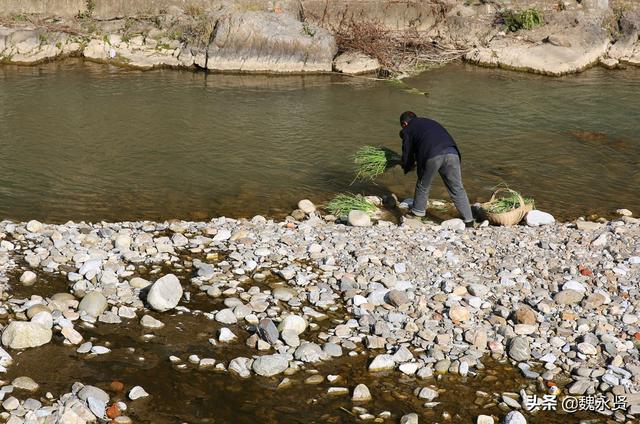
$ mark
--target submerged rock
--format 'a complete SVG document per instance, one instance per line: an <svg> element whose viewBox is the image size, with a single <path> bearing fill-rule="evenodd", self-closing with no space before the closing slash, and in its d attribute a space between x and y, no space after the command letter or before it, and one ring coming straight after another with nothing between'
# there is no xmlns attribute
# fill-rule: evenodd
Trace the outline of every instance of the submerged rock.
<svg viewBox="0 0 640 424"><path fill-rule="evenodd" d="M105 311L107 307L107 300L103 294L97 291L93 291L86 294L82 299L78 307L78 311L83 311L92 316L97 317Z"/></svg>

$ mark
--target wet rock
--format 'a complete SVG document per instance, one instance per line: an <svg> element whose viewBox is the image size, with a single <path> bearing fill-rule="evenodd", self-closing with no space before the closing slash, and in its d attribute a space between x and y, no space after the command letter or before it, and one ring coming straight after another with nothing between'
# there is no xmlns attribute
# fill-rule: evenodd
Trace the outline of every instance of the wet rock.
<svg viewBox="0 0 640 424"><path fill-rule="evenodd" d="M130 283L131 287L141 289L145 288L151 285L151 282L143 278L137 277L135 277L130 280Z"/></svg>
<svg viewBox="0 0 640 424"><path fill-rule="evenodd" d="M77 395L80 400L86 401L90 398L96 399L106 404L109 400L109 395L103 390L97 387L89 385L86 385L79 391Z"/></svg>
<svg viewBox="0 0 640 424"><path fill-rule="evenodd" d="M262 339L269 343L269 344L274 345L278 340L280 335L278 330L272 320L268 318L260 320L258 327L258 333Z"/></svg>
<svg viewBox="0 0 640 424"><path fill-rule="evenodd" d="M4 330L2 334L2 342L4 346L14 349L23 349L37 347L45 344L51 341L52 335L51 329L46 328L36 323L12 321Z"/></svg>
<svg viewBox="0 0 640 424"><path fill-rule="evenodd" d="M21 283L26 286L31 286L36 282L37 276L34 272L27 270L21 275L20 280Z"/></svg>
<svg viewBox="0 0 640 424"><path fill-rule="evenodd" d="M82 299L77 310L85 312L93 317L97 317L105 311L107 307L107 300L103 294L97 291L93 291L86 294Z"/></svg>
<svg viewBox="0 0 640 424"><path fill-rule="evenodd" d="M164 327L164 323L160 321L149 315L145 315L141 318L140 323L143 327L153 329L158 329Z"/></svg>
<svg viewBox="0 0 640 424"><path fill-rule="evenodd" d="M358 384L355 388L353 392L352 399L352 401L357 402L366 402L371 400L372 399L371 394L368 387L366 385L362 384Z"/></svg>
<svg viewBox="0 0 640 424"><path fill-rule="evenodd" d="M376 356L370 364L368 368L370 372L377 372L391 370L395 368L395 362L392 355L385 354L381 354Z"/></svg>
<svg viewBox="0 0 640 424"><path fill-rule="evenodd" d="M503 421L503 424L527 424L527 422L524 416L520 412L516 411L510 411L505 417Z"/></svg>
<svg viewBox="0 0 640 424"><path fill-rule="evenodd" d="M419 422L419 418L417 414L415 413L410 413L401 417L400 424L418 424Z"/></svg>
<svg viewBox="0 0 640 424"><path fill-rule="evenodd" d="M348 222L351 226L358 227L368 227L372 225L371 219L369 215L365 212L358 210L351 210L348 215Z"/></svg>
<svg viewBox="0 0 640 424"><path fill-rule="evenodd" d="M477 417L476 424L494 424L494 420L492 416L482 415L480 415Z"/></svg>
<svg viewBox="0 0 640 424"><path fill-rule="evenodd" d="M32 378L25 376L21 376L23 377L18 377L13 380L11 384L15 389L28 391L33 392L37 390L39 386Z"/></svg>
<svg viewBox="0 0 640 424"><path fill-rule="evenodd" d="M298 360L308 363L315 363L327 359L327 355L318 344L311 342L304 342L295 350L294 357Z"/></svg>
<svg viewBox="0 0 640 424"><path fill-rule="evenodd" d="M356 75L376 72L381 66L378 60L360 52L351 51L343 53L337 56L334 62L334 68L336 71L351 75Z"/></svg>
<svg viewBox="0 0 640 424"><path fill-rule="evenodd" d="M76 330L74 328L70 327L64 327L61 331L62 334L69 343L73 345L76 345L81 343L83 339L82 335Z"/></svg>
<svg viewBox="0 0 640 424"><path fill-rule="evenodd" d="M242 378L248 378L251 374L249 368L250 359L245 357L238 357L230 361L229 366L229 371L233 372Z"/></svg>
<svg viewBox="0 0 640 424"><path fill-rule="evenodd" d="M438 397L439 394L438 391L433 388L429 387L424 387L420 389L418 394L418 398L429 401L429 402L433 400Z"/></svg>
<svg viewBox="0 0 640 424"><path fill-rule="evenodd" d="M303 199L298 202L298 208L304 212L306 214L310 214L315 212L316 210L316 206L311 201L307 199Z"/></svg>
<svg viewBox="0 0 640 424"><path fill-rule="evenodd" d="M516 337L512 339L509 345L508 354L513 360L520 362L528 361L531 357L530 344L528 338L522 336L520 337Z"/></svg>
<svg viewBox="0 0 640 424"><path fill-rule="evenodd" d="M289 362L285 356L281 354L275 354L269 355L261 356L255 359L252 365L252 369L256 374L267 377L271 377L281 373L285 371L289 367Z"/></svg>
<svg viewBox="0 0 640 424"><path fill-rule="evenodd" d="M531 227L536 227L540 226L553 224L555 221L554 217L551 214L537 210L534 210L527 213L525 217L526 224Z"/></svg>
<svg viewBox="0 0 640 424"><path fill-rule="evenodd" d="M307 321L303 317L291 314L284 317L280 324L279 324L278 328L279 332L290 331L298 335L302 334L306 330L307 326Z"/></svg>
<svg viewBox="0 0 640 424"><path fill-rule="evenodd" d="M237 322L237 318L234 313L230 308L226 308L228 309L223 309L217 312L215 316L215 320L220 323L229 325L236 324Z"/></svg>
<svg viewBox="0 0 640 424"><path fill-rule="evenodd" d="M167 311L176 307L183 295L183 290L179 280L174 274L168 274L157 280L151 287L147 296L147 301L154 310L161 312Z"/></svg>
<svg viewBox="0 0 640 424"><path fill-rule="evenodd" d="M149 394L140 386L135 386L129 391L128 396L130 400L135 401L135 400L149 396Z"/></svg>
<svg viewBox="0 0 640 424"><path fill-rule="evenodd" d="M225 327L224 327L220 329L218 339L221 342L225 343L233 341L237 339L237 337L232 331Z"/></svg>

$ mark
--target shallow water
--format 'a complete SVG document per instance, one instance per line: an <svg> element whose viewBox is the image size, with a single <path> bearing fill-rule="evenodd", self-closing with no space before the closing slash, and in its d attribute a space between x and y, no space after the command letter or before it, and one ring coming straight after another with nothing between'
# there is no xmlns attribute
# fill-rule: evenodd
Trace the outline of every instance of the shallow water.
<svg viewBox="0 0 640 424"><path fill-rule="evenodd" d="M621 206L640 211L637 189L640 179L640 70L607 71L597 68L579 75L553 78L453 64L408 80L405 86L385 82L339 76L274 76L222 75L170 70L140 72L71 60L29 67L1 66L0 76L0 218L37 219L49 221L189 218L202 219L218 215L247 216L258 214L280 215L289 212L300 198L307 197L321 203L337 192L396 193L401 197L411 196L414 178L395 170L375 184L350 185L353 177L350 155L363 144L383 144L399 150L397 115L406 108L436 118L451 130L463 153L464 180L472 201L486 199L494 186L502 181L536 198L538 207L563 217L606 212ZM447 196L440 180L432 190L435 197Z"/></svg>

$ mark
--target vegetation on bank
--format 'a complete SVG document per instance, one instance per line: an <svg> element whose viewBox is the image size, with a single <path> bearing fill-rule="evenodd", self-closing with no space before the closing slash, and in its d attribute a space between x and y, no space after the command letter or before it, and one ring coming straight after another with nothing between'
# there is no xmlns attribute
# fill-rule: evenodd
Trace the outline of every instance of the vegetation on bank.
<svg viewBox="0 0 640 424"><path fill-rule="evenodd" d="M542 25L544 24L542 13L535 8L531 8L520 11L516 11L509 9L505 9L498 12L497 23L503 25L507 31L516 32L522 29L526 30L530 30Z"/></svg>
<svg viewBox="0 0 640 424"><path fill-rule="evenodd" d="M359 194L342 193L337 195L330 201L324 207L327 211L337 217L344 217L348 215L351 210L359 210L372 215L378 208L364 196Z"/></svg>

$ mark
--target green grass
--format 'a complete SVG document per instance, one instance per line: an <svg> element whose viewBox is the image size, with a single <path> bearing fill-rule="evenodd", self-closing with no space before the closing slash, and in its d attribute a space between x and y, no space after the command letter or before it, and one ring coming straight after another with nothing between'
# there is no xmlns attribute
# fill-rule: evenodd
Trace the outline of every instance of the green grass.
<svg viewBox="0 0 640 424"><path fill-rule="evenodd" d="M401 157L399 154L385 147L363 146L354 156L354 162L356 166L356 175L355 179L368 180L372 180L382 174L390 168L400 163Z"/></svg>
<svg viewBox="0 0 640 424"><path fill-rule="evenodd" d="M324 206L326 210L337 217L343 217L348 215L351 210L360 210L372 215L377 209L377 207L363 196L358 194L344 193L337 195L329 202Z"/></svg>
<svg viewBox="0 0 640 424"><path fill-rule="evenodd" d="M499 12L499 18L502 22L506 30L513 32L515 32L521 29L530 30L544 23L542 15L536 8L530 8L522 11L516 11L509 9L503 10Z"/></svg>

